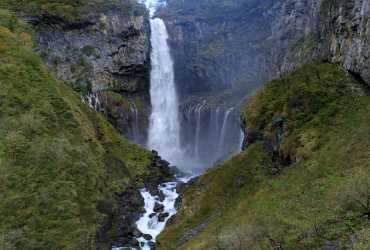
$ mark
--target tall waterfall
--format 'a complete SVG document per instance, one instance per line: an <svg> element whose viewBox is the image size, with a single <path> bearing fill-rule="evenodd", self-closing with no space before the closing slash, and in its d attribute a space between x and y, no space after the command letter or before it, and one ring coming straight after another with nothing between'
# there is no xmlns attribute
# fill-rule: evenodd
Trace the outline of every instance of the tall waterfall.
<svg viewBox="0 0 370 250"><path fill-rule="evenodd" d="M150 12L151 40L152 51L151 52L151 71L150 80L151 84L150 91L152 110L149 127L147 147L158 151L161 156L172 164L178 167L182 171L194 174L200 174L215 163L228 157L233 153L237 152L240 146L240 128L236 110L229 107L219 107L214 110L209 106L205 100L195 105L190 109L186 119L184 119L184 113L179 114L179 105L174 76L174 64L170 54L170 49L167 41L169 36L163 20L159 18L153 18L155 11L159 5L166 3L160 0L145 0L144 2Z"/></svg>
<svg viewBox="0 0 370 250"><path fill-rule="evenodd" d="M151 58L151 72L150 79L151 83L150 92L152 108L149 129L147 146L158 151L165 159L178 166L187 169L182 169L184 172L188 170L192 174L201 174L205 167L210 166L229 146L230 139L226 135L226 130L230 128L235 131L229 124L229 117L234 109L229 109L225 112L222 124L219 124L220 118L220 110L218 107L215 113L210 113L211 119L211 123L207 130L202 126L204 117L203 110L207 108L206 101L196 106L193 112L190 112L189 117L196 117L195 130L184 129L180 130L180 122L179 107L174 78L174 68L170 53L169 47L167 43L168 35L164 22L158 18L151 18L150 22L151 28L151 43L152 47ZM135 249L138 247L143 250L155 249L156 238L162 231L165 227L167 222L176 212L176 200L179 195L176 189L179 182L186 182L190 180L190 176L171 182L162 184L158 186L158 191L164 195L162 196L152 194L145 188L141 189L140 192L144 200L145 208L145 213L136 221L137 229L143 234L138 234L135 237L136 242L134 246L129 245L120 247L113 247L112 250ZM188 137L192 140L193 155L188 154L186 149L182 150L181 137L185 132L192 134ZM163 3L161 0L145 0L145 4L150 12L150 16L153 17L157 5ZM136 104L132 104L131 108L134 115L136 125L138 120ZM211 152L221 147L220 153L215 155ZM138 133L138 129L134 125L133 130L134 137ZM164 211L156 211L155 206L162 206ZM216 139L221 131L222 136L219 141ZM206 135L209 140L203 140ZM202 158L206 158L205 162ZM204 151L208 149L211 151Z"/></svg>
<svg viewBox="0 0 370 250"><path fill-rule="evenodd" d="M151 97L152 111L150 118L148 141L148 148L157 150L163 158L174 164L178 164L182 157L180 142L180 130L177 92L176 91L174 79L174 69L169 47L167 42L168 34L163 20L159 18L150 19L151 31L151 43L152 47L151 58L151 66L152 66L150 79L151 83L150 93ZM154 7L149 5L152 15Z"/></svg>

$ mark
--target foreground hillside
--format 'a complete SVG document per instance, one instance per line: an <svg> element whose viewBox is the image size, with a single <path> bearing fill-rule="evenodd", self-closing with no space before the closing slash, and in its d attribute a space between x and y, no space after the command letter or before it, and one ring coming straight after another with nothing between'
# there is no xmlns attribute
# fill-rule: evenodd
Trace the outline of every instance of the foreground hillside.
<svg viewBox="0 0 370 250"><path fill-rule="evenodd" d="M370 249L370 243L370 132L370 100L367 90L347 73L335 65L315 63L303 66L291 74L268 83L265 88L256 95L244 110L243 117L247 134L246 149L239 155L210 171L185 188L180 210L176 217L160 238L159 249L351 249Z"/></svg>
<svg viewBox="0 0 370 250"><path fill-rule="evenodd" d="M84 95L93 92L100 103L99 111L103 112L111 124L130 140L143 145L146 141L146 133L149 120L150 108L149 88L150 48L149 36L150 32L148 16L145 7L134 0L33 0L0 0L0 8L10 10L29 23L34 31L34 38L37 50L48 68L56 79L66 82L75 90Z"/></svg>
<svg viewBox="0 0 370 250"><path fill-rule="evenodd" d="M154 181L157 174L166 176L166 170L151 153L132 144L122 137L97 113L80 101L80 97L62 82L57 82L49 75L40 58L33 52L32 31L27 25L8 12L0 9L0 201L0 249L94 249L99 246L103 249L109 249L108 245L117 242L124 243L125 234L142 207L143 203L137 190L138 186L143 186L146 176L151 175Z"/></svg>

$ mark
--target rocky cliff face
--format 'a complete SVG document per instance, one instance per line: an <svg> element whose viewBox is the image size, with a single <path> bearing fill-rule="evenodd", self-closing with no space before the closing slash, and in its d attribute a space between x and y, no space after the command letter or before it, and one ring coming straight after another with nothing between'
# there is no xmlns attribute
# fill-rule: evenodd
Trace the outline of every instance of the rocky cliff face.
<svg viewBox="0 0 370 250"><path fill-rule="evenodd" d="M356 0L354 1L340 1L334 4L329 2L326 3L326 8L323 8L322 13L324 17L328 17L326 20L330 21L326 28L327 32L328 44L330 48L331 57L333 62L338 62L343 65L346 69L358 74L368 83L370 83L370 71L369 67L370 59L370 41L369 37L370 33L370 23L369 19L370 15L370 1L366 0Z"/></svg>
<svg viewBox="0 0 370 250"><path fill-rule="evenodd" d="M178 86L183 96L196 93L206 93L211 91L229 89L247 80L251 89L257 80L262 81L266 71L266 58L263 51L264 48L260 46L261 42L267 39L270 32L268 24L271 17L267 14L261 15L259 8L246 11L248 5L240 1L232 1L230 6L226 5L221 1L211 1L206 3L202 1L170 1L167 8L162 10L160 14L165 20L171 35L170 42L175 60L175 67ZM265 1L257 6L264 8L271 5L271 1Z"/></svg>
<svg viewBox="0 0 370 250"><path fill-rule="evenodd" d="M150 109L149 88L150 47L149 34L150 33L147 15L145 8L133 2L131 7L123 10L114 5L101 9L97 6L95 12L89 16L88 20L72 22L59 17L46 15L28 18L36 30L36 39L39 46L40 53L49 67L54 73L57 79L68 82L77 90L85 94L91 92L96 93L103 108L112 123L126 136L133 138L132 127L137 126L133 117L138 116L142 121L140 127L141 134L145 134L148 114ZM131 108L119 106L120 102L113 102L108 100L106 92L108 90L120 95ZM122 109L126 118L122 117ZM143 138L137 141L142 142Z"/></svg>
<svg viewBox="0 0 370 250"><path fill-rule="evenodd" d="M204 1L180 1L172 0L160 13L166 21L171 37L171 44L176 63L176 72L179 87L185 95L189 93L206 92L234 87L242 84L248 89L252 89L255 85L272 78L282 73L290 71L298 65L304 62L317 59L326 60L340 64L345 68L362 77L365 81L370 82L368 65L369 61L369 0L316 0L242 1L236 0L225 2L216 0L205 3Z"/></svg>
<svg viewBox="0 0 370 250"><path fill-rule="evenodd" d="M275 40L284 41L284 37L288 37L289 42L286 50L282 50L281 56L276 57L275 61L279 64L279 73L289 71L296 67L297 65L312 59L321 59L339 64L347 70L362 78L365 82L370 83L369 63L370 41L369 43L370 24L369 20L370 14L370 1L366 0L352 0L348 1L340 0L307 0L303 1L298 1L292 5L283 4L277 20L272 27L273 34L279 34L272 37Z"/></svg>

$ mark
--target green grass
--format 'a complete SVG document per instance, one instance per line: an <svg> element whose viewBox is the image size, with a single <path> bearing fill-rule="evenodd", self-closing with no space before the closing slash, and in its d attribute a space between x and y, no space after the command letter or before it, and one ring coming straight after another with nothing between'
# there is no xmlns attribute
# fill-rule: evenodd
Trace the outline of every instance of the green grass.
<svg viewBox="0 0 370 250"><path fill-rule="evenodd" d="M370 148L370 98L365 90L346 73L335 65L315 63L303 66L291 74L268 83L248 104L243 114L248 130L260 131L264 136L263 140L250 145L245 151L208 172L185 190L182 206L174 221L159 238L159 249L276 249L280 247L284 249L319 249L326 244L338 244L349 249L370 249L369 238L370 221L363 216L370 212L368 203L370 196ZM284 158L288 156L291 160L289 164L273 161L272 155L265 147L265 143L274 139L275 130L272 121L276 118L282 118L284 122L284 137L278 150L280 156ZM177 243L185 233L208 220L211 222L197 235L181 246ZM273 175L271 169L277 167L281 170Z"/></svg>
<svg viewBox="0 0 370 250"><path fill-rule="evenodd" d="M66 85L56 81L49 75L38 55L33 52L31 36L22 22L8 22L5 17L14 18L11 14L1 11L0 16L0 164L0 249L87 249L92 243L105 215L98 211L97 204L102 201L110 200L114 203L114 192L121 193L129 186L142 186L142 178L148 173L147 168L150 162L151 153L125 140L97 113L81 102L79 96Z"/></svg>
<svg viewBox="0 0 370 250"><path fill-rule="evenodd" d="M5 8L16 12L34 16L48 16L57 17L69 22L84 22L89 21L91 16L104 10L111 9L118 9L123 12L135 14L139 14L143 10L138 9L133 2L129 1L113 0L105 1L107 0L0 0L0 8Z"/></svg>

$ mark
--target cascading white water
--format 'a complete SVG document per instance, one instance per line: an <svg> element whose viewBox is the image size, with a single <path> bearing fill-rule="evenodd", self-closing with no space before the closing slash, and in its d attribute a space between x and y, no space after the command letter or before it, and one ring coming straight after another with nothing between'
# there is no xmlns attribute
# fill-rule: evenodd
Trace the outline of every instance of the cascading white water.
<svg viewBox="0 0 370 250"><path fill-rule="evenodd" d="M231 108L227 110L225 115L224 118L221 130L221 132L218 149L221 153L222 150L222 145L225 139L227 128L228 121L230 113L235 109L233 108Z"/></svg>
<svg viewBox="0 0 370 250"><path fill-rule="evenodd" d="M152 241L145 240L145 238L143 237L138 238L139 243L142 250L150 250L150 242L155 242L156 238L159 234L164 229L167 222L170 217L176 214L175 201L179 195L176 191L177 182L168 182L170 183L165 183L160 186L159 189L165 195L165 199L161 202L159 196L153 196L145 189L141 189L141 194L144 199L145 205L145 213L136 223L139 230L144 234L148 234L152 236ZM162 214L167 213L167 217L160 222L159 215L154 212L156 203L163 205L164 207Z"/></svg>
<svg viewBox="0 0 370 250"><path fill-rule="evenodd" d="M150 11L151 41L151 58L150 93L152 109L148 135L147 147L158 151L160 155L171 163L181 168L186 166L190 168L191 172L200 174L207 166L199 167L197 162L191 162L190 157L186 158L181 148L180 137L179 107L174 78L174 67L167 41L168 35L164 22L159 18L152 18L157 6L164 3L160 0L145 0L145 4ZM143 233L142 237L135 238L139 243L139 247L145 250L153 248L157 236L161 233L170 217L176 214L175 202L178 195L176 191L177 182L170 182L159 185L158 190L164 194L164 199L162 202L158 196L154 196L145 189L141 189L140 191L145 203L145 212L136 223L138 229ZM195 144L196 161L202 157L200 149L204 147L201 142L202 126L201 121L202 117L201 113L206 104L205 102L196 108L197 118L197 122L195 136L196 146ZM228 118L232 110L228 110L225 115L222 127L217 124L220 119L220 109L217 109L216 116L216 131L222 130L219 145L225 144L226 130ZM156 203L163 205L163 211L154 213ZM135 122L137 125L137 109L133 104L132 111L135 116ZM137 134L138 130L135 126L133 133ZM121 246L113 249L126 249ZM190 178L185 180L178 180L186 183ZM216 139L214 145L218 146Z"/></svg>
<svg viewBox="0 0 370 250"><path fill-rule="evenodd" d="M204 107L205 103L198 105L195 111L197 115L196 125L195 140L195 148L194 146L195 158L198 162L199 161L201 156L200 155L200 142L201 124L201 116L202 108Z"/></svg>
<svg viewBox="0 0 370 250"><path fill-rule="evenodd" d="M133 116L132 127L132 132L133 140L136 142L138 142L139 134L139 126L138 128L139 123L138 114L138 110L135 103L133 101L130 105L131 112Z"/></svg>
<svg viewBox="0 0 370 250"><path fill-rule="evenodd" d="M180 129L178 109L178 101L174 79L174 69L169 47L167 43L168 35L164 22L161 19L152 17L158 4L161 3L157 0L147 0L144 2L150 12L151 40L152 51L151 56L150 92L152 109L149 128L147 147L158 151L163 158L174 164L178 164L182 159L182 152L180 144ZM175 202L178 195L176 191L177 182L163 183L158 188L164 195L164 200L160 201L159 197L151 194L145 189L140 190L145 203L145 213L136 223L137 227L144 235L141 237L137 238L141 249L146 250L152 248L157 236L161 233L165 226L168 219L176 213ZM162 213L154 213L156 203L162 205L163 209ZM145 235L150 235L150 239L146 238Z"/></svg>
<svg viewBox="0 0 370 250"><path fill-rule="evenodd" d="M218 136L219 132L219 118L220 114L220 110L219 106L216 110L216 115L215 126L216 126L215 130Z"/></svg>
<svg viewBox="0 0 370 250"><path fill-rule="evenodd" d="M242 129L240 132L239 147L239 151L238 153L242 151L245 137L245 135Z"/></svg>
<svg viewBox="0 0 370 250"><path fill-rule="evenodd" d="M181 160L182 154L180 146L180 128L178 110L178 101L174 79L174 69L169 47L167 43L168 36L164 21L158 18L155 18L150 20L151 26L151 42L152 46L151 61L152 65L151 76L151 86L150 91L152 108L152 112L150 118L150 123L148 139L148 147L156 150L167 160L173 164L177 164Z"/></svg>

